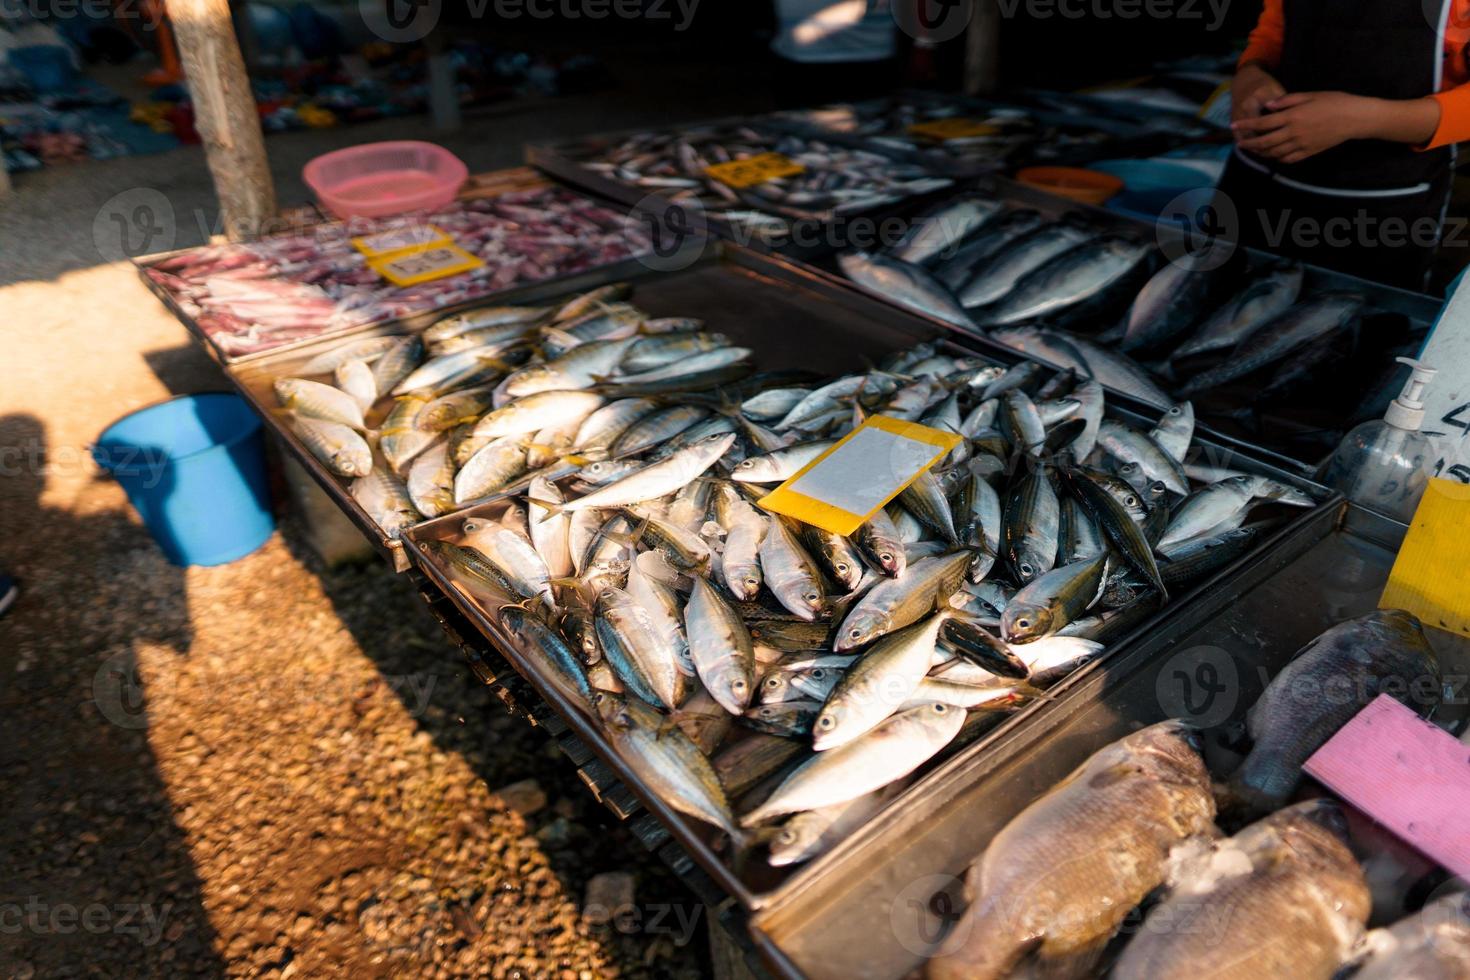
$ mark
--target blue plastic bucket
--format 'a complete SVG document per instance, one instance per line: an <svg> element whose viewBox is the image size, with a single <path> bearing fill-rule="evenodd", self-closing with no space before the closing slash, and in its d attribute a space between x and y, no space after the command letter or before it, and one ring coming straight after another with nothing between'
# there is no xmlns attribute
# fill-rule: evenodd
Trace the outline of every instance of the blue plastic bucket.
<svg viewBox="0 0 1470 980"><path fill-rule="evenodd" d="M116 478L167 558L176 565L216 565L233 561L261 547L276 526L270 506L259 418L242 398L230 393L206 393L179 397L131 413L104 430L91 451L96 462Z"/></svg>

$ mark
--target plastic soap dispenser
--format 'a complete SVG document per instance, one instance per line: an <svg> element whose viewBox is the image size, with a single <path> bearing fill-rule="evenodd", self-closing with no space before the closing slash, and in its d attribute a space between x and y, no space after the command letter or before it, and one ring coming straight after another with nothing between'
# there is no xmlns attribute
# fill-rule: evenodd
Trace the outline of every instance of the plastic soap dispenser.
<svg viewBox="0 0 1470 980"><path fill-rule="evenodd" d="M1363 423L1348 433L1318 474L1322 482L1342 492L1349 500L1405 523L1410 521L1428 482L1428 466L1433 457L1429 438L1420 431L1424 415L1423 394L1437 370L1410 358L1398 357L1398 361L1411 367L1411 375L1402 392L1390 405L1384 418Z"/></svg>

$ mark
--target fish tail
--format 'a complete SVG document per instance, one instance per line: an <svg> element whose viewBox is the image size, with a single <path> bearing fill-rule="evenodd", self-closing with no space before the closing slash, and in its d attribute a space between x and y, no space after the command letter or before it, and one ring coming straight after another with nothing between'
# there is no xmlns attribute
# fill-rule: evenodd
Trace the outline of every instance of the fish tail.
<svg viewBox="0 0 1470 980"><path fill-rule="evenodd" d="M534 497L527 495L527 502L547 511L547 518L559 516L564 510L567 505L565 502L554 502Z"/></svg>

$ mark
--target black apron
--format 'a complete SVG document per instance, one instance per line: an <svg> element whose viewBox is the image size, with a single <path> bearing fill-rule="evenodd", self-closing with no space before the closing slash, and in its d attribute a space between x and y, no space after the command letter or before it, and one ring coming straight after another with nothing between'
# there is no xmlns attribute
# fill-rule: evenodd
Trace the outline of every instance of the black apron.
<svg viewBox="0 0 1470 980"><path fill-rule="evenodd" d="M1243 243L1402 288L1421 289L1436 247L1450 188L1453 150L1450 146L1419 153L1406 144L1374 139L1349 141L1295 164L1283 164L1234 149L1218 188L1233 209ZM1419 98L1439 90L1443 25L1449 6L1420 0L1284 0L1285 33L1281 62L1273 74L1288 92L1334 91L1395 100Z"/></svg>

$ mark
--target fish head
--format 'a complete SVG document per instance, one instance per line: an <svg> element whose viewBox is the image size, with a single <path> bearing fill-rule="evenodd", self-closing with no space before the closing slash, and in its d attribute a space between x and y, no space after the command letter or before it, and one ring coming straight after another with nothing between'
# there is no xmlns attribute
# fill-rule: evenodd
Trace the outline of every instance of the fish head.
<svg viewBox="0 0 1470 980"><path fill-rule="evenodd" d="M473 537L481 533L489 530L496 526L497 522L484 518L468 518L463 521L461 528L463 537Z"/></svg>
<svg viewBox="0 0 1470 980"><path fill-rule="evenodd" d="M593 706L604 724L611 729L625 731L633 726L634 722L625 698L607 691L596 691L593 696Z"/></svg>
<svg viewBox="0 0 1470 980"><path fill-rule="evenodd" d="M865 609L860 607L852 611L843 623L841 629L834 643L834 652L846 652L862 646L888 631L891 626L891 618L888 613L880 609Z"/></svg>
<svg viewBox="0 0 1470 980"><path fill-rule="evenodd" d="M743 601L751 601L756 597L760 590L762 582L758 564L747 564L728 567L725 570L728 588L739 599Z"/></svg>
<svg viewBox="0 0 1470 980"><path fill-rule="evenodd" d="M839 736L845 718L849 712L845 706L839 703L829 703L822 708L812 725L813 749L819 752L836 746L850 740L852 736Z"/></svg>
<svg viewBox="0 0 1470 980"><path fill-rule="evenodd" d="M759 693L759 703L764 704L778 703L785 700L791 688L791 678L789 673L781 671L772 671L760 682Z"/></svg>
<svg viewBox="0 0 1470 980"><path fill-rule="evenodd" d="M810 834L803 833L801 825L789 823L779 829L769 843L768 863L774 867L781 867L794 863L802 857L810 842Z"/></svg>
<svg viewBox="0 0 1470 980"><path fill-rule="evenodd" d="M741 714L750 706L753 695L753 683L748 671L744 669L734 660L727 660L713 670L706 670L703 679L706 688L715 701L732 714Z"/></svg>
<svg viewBox="0 0 1470 980"><path fill-rule="evenodd" d="M851 561L844 555L834 555L831 561L831 569L837 581L849 591L855 589L861 581L863 572L862 566Z"/></svg>
<svg viewBox="0 0 1470 980"><path fill-rule="evenodd" d="M1002 613L1002 630L1007 643L1022 643L1048 634L1053 631L1053 612L1048 606L1032 603L1023 603L1010 602Z"/></svg>
<svg viewBox="0 0 1470 980"><path fill-rule="evenodd" d="M812 614L813 618L821 615L827 608L827 599L820 590L814 586L809 586L802 593L800 597L803 604Z"/></svg>
<svg viewBox="0 0 1470 980"><path fill-rule="evenodd" d="M361 452L352 447L343 447L331 455L333 469L345 476L356 477L367 477L372 469L371 452Z"/></svg>

